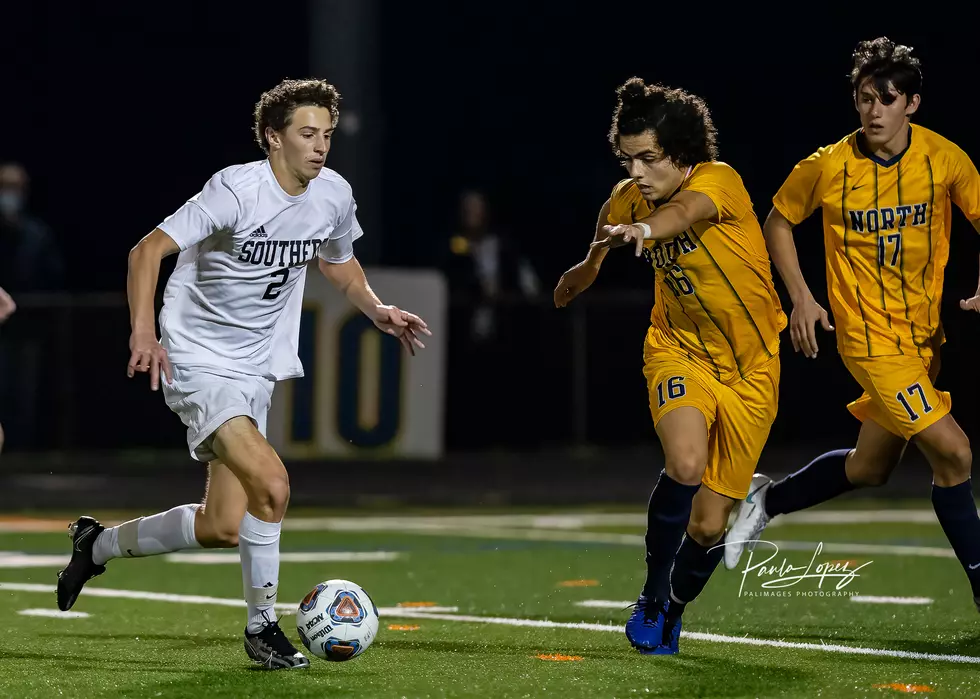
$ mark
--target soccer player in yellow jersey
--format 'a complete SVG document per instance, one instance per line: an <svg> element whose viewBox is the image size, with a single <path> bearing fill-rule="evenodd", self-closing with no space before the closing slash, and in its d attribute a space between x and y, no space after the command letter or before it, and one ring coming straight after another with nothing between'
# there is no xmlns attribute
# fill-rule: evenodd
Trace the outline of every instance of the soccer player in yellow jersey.
<svg viewBox="0 0 980 699"><path fill-rule="evenodd" d="M650 498L646 539L647 579L625 630L632 646L647 654L677 654L683 609L700 593L722 555L721 541L734 503L744 497L777 411L779 332L787 325L774 286L762 231L740 177L729 165L716 161L716 133L707 107L701 99L678 89L668 89L632 78L620 87L609 140L631 177L617 184L602 209L588 257L563 275L555 291L555 306L562 307L593 283L608 248L630 245L654 266L656 299L644 345L644 368L653 420L665 453L665 466Z"/></svg>
<svg viewBox="0 0 980 699"><path fill-rule="evenodd" d="M857 487L883 484L901 459L909 440L914 439L933 470L932 500L936 514L971 583L975 601L980 609L980 524L970 482L972 455L968 439L950 413L950 395L934 387L943 335L939 316L945 266L948 258L952 208L955 204L980 231L980 175L968 156L951 141L909 121L920 104L920 64L909 49L883 37L857 45L851 79L862 128L797 164L777 194L764 229L768 248L793 301L791 332L794 347L809 357L817 356L815 323L832 330L826 313L814 300L801 274L791 230L818 208L822 209L829 297L842 361L865 393L847 407L862 422L856 446L822 455L803 469L775 484L759 474L729 533L725 565L734 568L746 541L757 540L770 517L815 505ZM964 310L980 310L979 295L959 303Z"/></svg>

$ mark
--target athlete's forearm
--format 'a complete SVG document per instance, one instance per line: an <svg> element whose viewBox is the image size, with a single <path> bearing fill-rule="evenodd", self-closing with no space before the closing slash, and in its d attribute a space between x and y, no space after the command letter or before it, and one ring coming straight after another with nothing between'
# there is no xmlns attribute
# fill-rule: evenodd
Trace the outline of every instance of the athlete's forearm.
<svg viewBox="0 0 980 699"><path fill-rule="evenodd" d="M370 318L375 319L377 306L384 305L369 285L362 267L356 258L352 258L346 262L339 264L332 264L319 260L319 267L324 276L340 291L344 293L349 302Z"/></svg>
<svg viewBox="0 0 980 699"><path fill-rule="evenodd" d="M656 240L665 240L674 238L687 230L700 221L715 220L719 214L716 206L711 198L702 192L694 191L681 191L667 203L659 207L650 215L636 222L645 224L650 227L649 238Z"/></svg>
<svg viewBox="0 0 980 699"><path fill-rule="evenodd" d="M610 200L607 200L601 208L596 227L593 243L604 239L608 236L603 230L603 226L607 225L610 208ZM608 250L607 248L598 248L590 246L585 262L599 268Z"/></svg>
<svg viewBox="0 0 980 699"><path fill-rule="evenodd" d="M384 304L371 288L362 272L361 278L353 282L348 288L346 294L348 300L363 313L373 320L377 314L377 307Z"/></svg>
<svg viewBox="0 0 980 699"><path fill-rule="evenodd" d="M801 271L790 222L774 208L765 222L764 233L767 248L771 259L786 287L794 306L812 296Z"/></svg>
<svg viewBox="0 0 980 699"><path fill-rule="evenodd" d="M650 238L654 240L664 240L673 238L679 235L689 228L694 223L683 206L673 203L669 203L660 207L649 216L636 222L647 224L650 228Z"/></svg>
<svg viewBox="0 0 980 699"><path fill-rule="evenodd" d="M155 307L154 302L161 261L166 252L155 241L153 233L139 242L129 253L128 262L127 295L130 312L131 328L133 333L146 332L155 333Z"/></svg>
<svg viewBox="0 0 980 699"><path fill-rule="evenodd" d="M980 274L978 274L978 283L976 292L976 296L980 296Z"/></svg>

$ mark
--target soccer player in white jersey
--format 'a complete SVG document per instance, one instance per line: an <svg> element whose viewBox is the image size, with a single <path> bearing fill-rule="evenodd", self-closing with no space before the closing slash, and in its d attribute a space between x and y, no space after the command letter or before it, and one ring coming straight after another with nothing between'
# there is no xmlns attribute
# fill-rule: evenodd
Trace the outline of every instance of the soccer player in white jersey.
<svg viewBox="0 0 980 699"><path fill-rule="evenodd" d="M107 528L85 515L69 526L74 548L68 566L59 573L57 596L60 610L71 608L86 581L104 572L107 560L122 557L142 557L187 549L240 547L247 612L244 646L249 657L269 669L305 667L310 663L283 635L273 611L278 589L280 532L290 493L286 468L265 438L266 418L275 382L303 375L296 349L307 264L316 259L320 271L383 332L393 335L413 354L422 334L431 335L421 318L381 302L371 289L353 252L353 242L362 235L351 188L344 178L324 165L339 115L339 95L333 86L318 80L285 81L263 94L255 109L255 136L269 158L220 170L197 194L135 246L129 256L128 294L132 328L128 376L148 372L152 391L162 386L167 403L186 425L190 456L209 465L204 501ZM161 259L179 251L178 261L166 287L158 342L154 325L154 297Z"/></svg>

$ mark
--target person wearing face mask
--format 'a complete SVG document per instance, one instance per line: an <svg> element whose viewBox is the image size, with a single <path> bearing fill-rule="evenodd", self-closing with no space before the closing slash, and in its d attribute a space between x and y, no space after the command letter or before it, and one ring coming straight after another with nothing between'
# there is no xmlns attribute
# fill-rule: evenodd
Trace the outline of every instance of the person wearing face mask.
<svg viewBox="0 0 980 699"><path fill-rule="evenodd" d="M61 247L46 224L28 209L29 177L24 167L19 162L0 163L0 254L0 286L6 293L18 296L24 293L54 291L62 288L64 267ZM46 342L42 334L51 329L53 325L29 322L30 314L19 314L18 318L0 333L0 421L8 426L9 434L25 445L36 441L38 429L38 394L41 348ZM0 321L5 320L12 310L10 303L0 302L8 310Z"/></svg>
<svg viewBox="0 0 980 699"><path fill-rule="evenodd" d="M16 304L8 293L0 286L0 324L4 323L16 309ZM2 452L5 436L2 425L0 425L0 452Z"/></svg>
<svg viewBox="0 0 980 699"><path fill-rule="evenodd" d="M18 163L0 164L0 241L4 254L0 259L0 285L12 293L54 291L62 289L64 278L64 264L60 246L47 225L37 216L28 210L27 203L29 188L29 179L25 168Z"/></svg>

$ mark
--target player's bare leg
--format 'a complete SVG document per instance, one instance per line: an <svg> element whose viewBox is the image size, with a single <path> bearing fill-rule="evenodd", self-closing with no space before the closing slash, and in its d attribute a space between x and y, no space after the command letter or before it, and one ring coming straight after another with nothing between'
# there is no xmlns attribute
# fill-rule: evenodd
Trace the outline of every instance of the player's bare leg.
<svg viewBox="0 0 980 699"><path fill-rule="evenodd" d="M239 480L229 468L219 460L212 460L208 466L209 475L203 504L198 510L195 522L195 534L197 540L203 548L233 548L239 545L239 528L247 508L247 495Z"/></svg>
<svg viewBox="0 0 980 699"><path fill-rule="evenodd" d="M694 497L690 519L685 536L676 554L670 574L670 601L665 615L663 641L656 654L676 654L679 650L679 639L682 626L681 619L687 604L693 601L703 590L722 557L724 546L720 543L723 539L730 514L736 502L733 498L717 493L706 487L701 487Z"/></svg>
<svg viewBox="0 0 980 699"><path fill-rule="evenodd" d="M914 438L916 445L928 460L933 471L932 502L939 521L970 582L975 603L980 612L980 521L972 489L971 473L972 469L972 454L968 438L952 416L948 414L918 434Z"/></svg>
<svg viewBox="0 0 980 699"><path fill-rule="evenodd" d="M831 451L818 457L803 468L777 482L762 474L755 474L748 496L741 505L729 531L724 556L726 568L732 569L736 567L744 549L752 550L772 517L809 508L857 488L883 485L900 462L907 446L906 441L869 418L862 423L855 448Z"/></svg>
<svg viewBox="0 0 980 699"><path fill-rule="evenodd" d="M669 606L670 570L691 516L693 499L698 491L707 464L708 454L708 431L704 416L696 407L684 406L672 410L661 418L656 428L665 454L665 467L651 495L648 510L648 526L645 539L646 547L647 579L626 627L626 635L631 644L642 652L653 653L663 644L664 609Z"/></svg>
<svg viewBox="0 0 980 699"><path fill-rule="evenodd" d="M246 496L247 509L240 523L238 540L241 557L245 598L248 607L244 646L248 656L268 669L306 668L310 663L288 640L280 629L274 610L279 582L279 545L282 521L289 501L289 483L286 469L275 451L248 417L236 417L224 423L215 433L213 448L223 464L236 476Z"/></svg>
<svg viewBox="0 0 980 699"><path fill-rule="evenodd" d="M71 608L86 582L105 571L105 564L111 559L143 557L196 548L235 548L238 544L238 530L246 509L246 492L232 472L217 460L209 463L209 473L203 503L182 505L151 516L137 518L110 528L105 528L94 518L83 516L69 527L73 542L72 558L68 566L59 573L58 590L58 606L63 610Z"/></svg>

